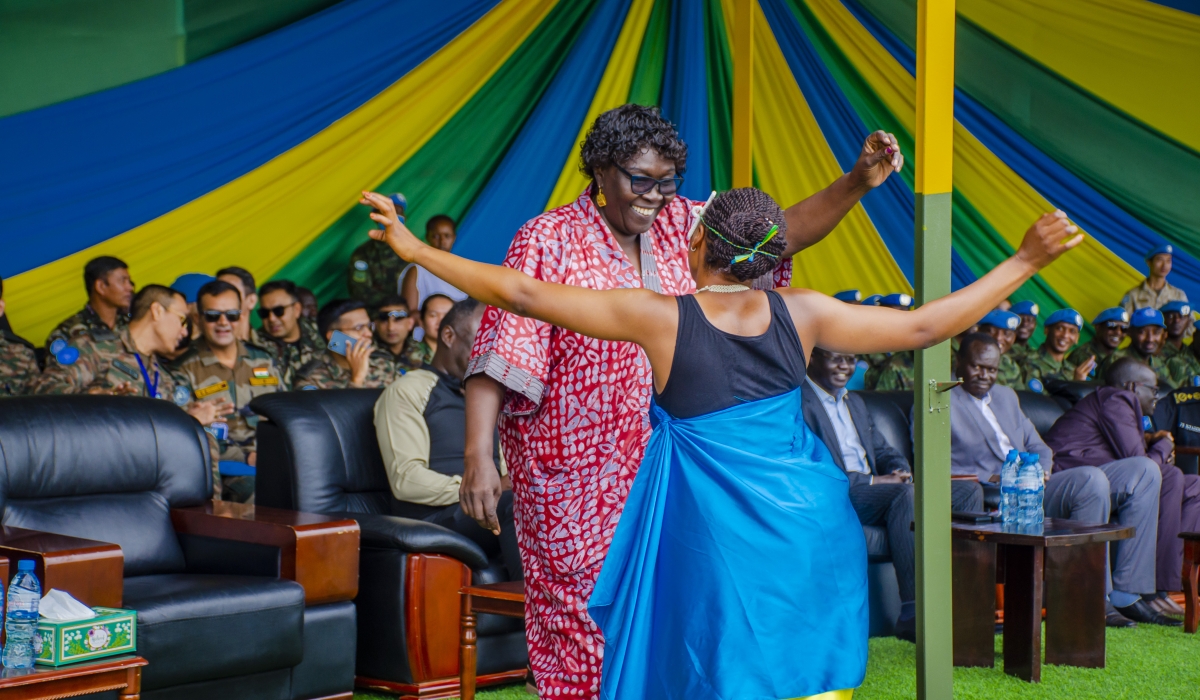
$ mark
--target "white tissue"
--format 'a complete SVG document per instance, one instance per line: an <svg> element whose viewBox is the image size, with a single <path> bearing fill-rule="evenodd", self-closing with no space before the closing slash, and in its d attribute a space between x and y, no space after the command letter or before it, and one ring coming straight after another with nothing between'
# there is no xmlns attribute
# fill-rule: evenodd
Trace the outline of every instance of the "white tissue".
<svg viewBox="0 0 1200 700"><path fill-rule="evenodd" d="M55 621L74 621L94 618L96 614L92 609L77 600L67 593L56 589L52 589L42 597L39 606L39 613L40 617Z"/></svg>

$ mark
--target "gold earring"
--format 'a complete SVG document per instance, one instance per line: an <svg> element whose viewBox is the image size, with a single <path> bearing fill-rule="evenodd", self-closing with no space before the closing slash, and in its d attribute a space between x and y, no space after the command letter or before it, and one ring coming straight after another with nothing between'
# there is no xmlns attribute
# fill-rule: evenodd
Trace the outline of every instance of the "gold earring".
<svg viewBox="0 0 1200 700"><path fill-rule="evenodd" d="M596 205L601 208L606 207L607 201L602 189L598 185L598 193L596 199Z"/></svg>

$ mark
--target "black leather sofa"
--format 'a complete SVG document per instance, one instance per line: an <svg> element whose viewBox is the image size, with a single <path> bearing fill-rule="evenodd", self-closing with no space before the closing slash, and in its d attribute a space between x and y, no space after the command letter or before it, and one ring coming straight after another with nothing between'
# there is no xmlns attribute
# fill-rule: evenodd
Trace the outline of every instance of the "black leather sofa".
<svg viewBox="0 0 1200 700"><path fill-rule="evenodd" d="M279 549L176 533L172 510L205 505L212 493L208 443L197 422L169 402L142 398L95 396L53 396L0 399L0 506L5 554L32 549L31 542L53 542L87 553L75 559L115 557L115 580L103 585L104 561L85 562L77 594L138 610L138 654L149 660L142 683L143 698L248 700L347 697L352 689L356 617L353 603L306 606L306 591L299 583L279 578ZM50 566L56 554L44 551L36 556L47 589L63 578Z"/></svg>
<svg viewBox="0 0 1200 700"><path fill-rule="evenodd" d="M358 685L416 697L458 691L459 589L470 582L491 583L507 580L502 563L490 560L475 543L441 526L399 516L405 507L391 495L373 424L373 408L381 390L350 389L270 394L256 398L250 406L259 414L256 504L357 519L361 529L359 608ZM519 619L482 615L478 618L478 684L485 685L523 679L528 657L523 627Z"/></svg>

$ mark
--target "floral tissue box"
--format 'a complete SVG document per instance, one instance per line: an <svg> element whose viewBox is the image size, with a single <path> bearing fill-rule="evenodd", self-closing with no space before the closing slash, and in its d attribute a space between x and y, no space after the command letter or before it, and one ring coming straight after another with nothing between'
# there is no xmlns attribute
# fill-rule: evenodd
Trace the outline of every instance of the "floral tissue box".
<svg viewBox="0 0 1200 700"><path fill-rule="evenodd" d="M96 617L85 620L59 622L41 619L32 643L36 664L58 666L136 651L136 611L115 608L95 607Z"/></svg>

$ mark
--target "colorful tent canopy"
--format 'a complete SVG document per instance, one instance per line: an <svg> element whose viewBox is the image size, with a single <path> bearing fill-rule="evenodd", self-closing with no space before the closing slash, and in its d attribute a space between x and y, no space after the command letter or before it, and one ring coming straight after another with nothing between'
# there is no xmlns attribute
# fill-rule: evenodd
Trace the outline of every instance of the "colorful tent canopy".
<svg viewBox="0 0 1200 700"><path fill-rule="evenodd" d="M13 327L36 341L84 302L80 268L96 254L124 257L138 283L169 282L179 274L241 264L261 279L287 277L329 299L345 292L346 260L371 226L355 195L363 187L406 192L416 231L434 214L447 213L461 222L457 253L497 263L518 225L543 210L572 200L587 183L578 170L578 145L595 114L628 101L662 106L691 148L684 194L698 198L731 185L732 0L344 0L328 9L242 45L140 81L1 119L0 266ZM1165 242L1177 246L1172 281L1200 300L1200 138L1190 126L1200 99L1171 78L1183 67L1200 65L1200 16L1138 0L958 0L953 283L965 285L1011 254L1031 220L1060 206L1089 234L1084 247L1049 267L1015 294L1052 310L1070 304L1089 318L1121 297L1145 272L1144 252ZM877 127L895 132L911 162L914 113L915 0L759 0L755 11L754 166L756 183L787 205L825 186L853 163L865 135ZM797 284L831 292L852 286L870 292L911 291L914 255L911 167L855 208L828 240L796 257Z"/></svg>

